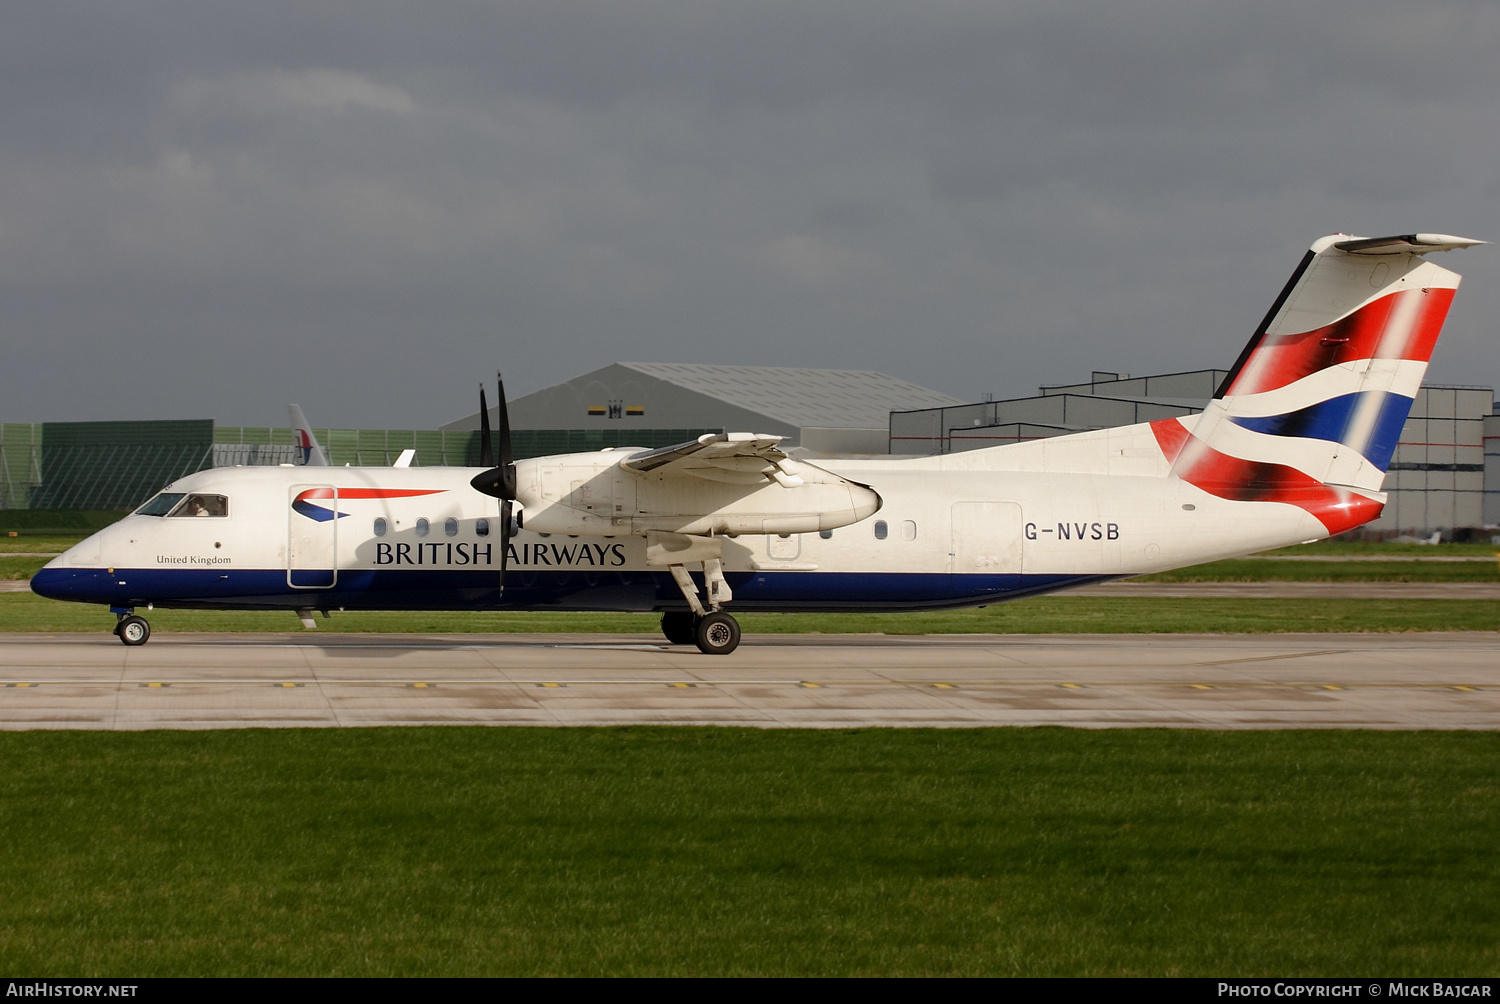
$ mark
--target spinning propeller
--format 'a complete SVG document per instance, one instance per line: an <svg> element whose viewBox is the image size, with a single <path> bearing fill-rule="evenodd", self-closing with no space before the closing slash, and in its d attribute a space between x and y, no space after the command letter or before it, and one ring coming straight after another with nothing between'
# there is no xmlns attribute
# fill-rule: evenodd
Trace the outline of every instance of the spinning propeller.
<svg viewBox="0 0 1500 1004"><path fill-rule="evenodd" d="M508 411L502 375L497 372L498 397L499 453L497 461L493 444L484 387L480 389L481 408L480 412L481 428L480 463L489 469L473 478L470 483L475 490L500 500L501 547L500 562L500 590L502 594L507 561L508 543L513 533L513 504L516 497L516 476Z"/></svg>

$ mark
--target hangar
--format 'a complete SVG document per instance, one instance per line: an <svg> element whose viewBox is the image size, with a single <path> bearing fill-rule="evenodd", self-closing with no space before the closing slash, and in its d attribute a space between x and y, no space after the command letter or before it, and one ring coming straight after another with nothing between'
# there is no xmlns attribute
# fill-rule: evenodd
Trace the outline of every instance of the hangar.
<svg viewBox="0 0 1500 1004"><path fill-rule="evenodd" d="M961 405L960 400L880 372L764 366L617 362L539 391L509 400L508 408L519 458L624 445L665 446L691 439L706 432L745 431L786 436L791 444L822 453L887 453L890 412ZM446 433L479 429L477 412L441 427Z"/></svg>
<svg viewBox="0 0 1500 1004"><path fill-rule="evenodd" d="M657 447L728 429L778 434L814 453L941 454L1196 413L1204 407L1227 371L1214 369L1144 376L1095 371L1086 382L1041 387L1037 396L969 403L879 372L728 365L616 363L509 402L518 458L626 445ZM139 422L4 423L0 428L0 508L122 509L135 506L174 478L213 466L290 463L296 457L289 428L224 426L205 419ZM1491 387L1424 384L1406 422L1386 481L1391 501L1372 529L1388 534L1500 525L1500 421ZM333 464L388 465L405 449L416 449L418 466L478 465L478 412L436 430L314 429Z"/></svg>
<svg viewBox="0 0 1500 1004"><path fill-rule="evenodd" d="M823 453L885 453L892 409L956 406L960 400L879 372L726 365L617 363L509 402L516 456L521 458L629 445L647 448L676 444L709 432L748 431L781 435ZM124 509L136 506L173 479L211 467L292 463L297 459L290 428L227 426L203 419L129 422L7 423L0 427L0 508ZM478 466L478 412L436 430L313 429L333 465L380 466L392 464L404 449L415 449L417 466Z"/></svg>

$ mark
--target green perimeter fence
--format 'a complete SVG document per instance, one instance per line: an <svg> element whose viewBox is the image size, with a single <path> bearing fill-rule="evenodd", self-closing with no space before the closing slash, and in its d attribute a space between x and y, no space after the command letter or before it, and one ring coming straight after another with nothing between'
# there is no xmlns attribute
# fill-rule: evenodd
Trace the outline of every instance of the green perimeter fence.
<svg viewBox="0 0 1500 1004"><path fill-rule="evenodd" d="M100 510L134 508L174 479L211 467L262 466L301 462L289 428L216 426L212 419L125 422L0 423L0 508L32 508ZM415 466L479 466L480 444L478 431L380 430L322 428L313 430L333 466L389 466L407 449L415 450ZM628 446L654 448L682 442L722 429L666 429L638 430L557 429L513 431L513 445L517 459Z"/></svg>

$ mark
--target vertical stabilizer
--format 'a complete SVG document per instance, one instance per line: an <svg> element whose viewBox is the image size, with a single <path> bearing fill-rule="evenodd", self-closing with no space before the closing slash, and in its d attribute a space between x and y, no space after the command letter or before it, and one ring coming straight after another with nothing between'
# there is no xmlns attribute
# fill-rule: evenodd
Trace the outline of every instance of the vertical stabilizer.
<svg viewBox="0 0 1500 1004"><path fill-rule="evenodd" d="M1173 464L1173 474L1217 496L1238 500L1287 502L1309 510L1334 534L1375 518L1383 505L1378 493L1461 277L1421 257L1429 252L1471 246L1483 242L1433 233L1369 239L1335 235L1315 242L1203 414L1190 427L1175 419L1151 423L1160 444Z"/></svg>
<svg viewBox="0 0 1500 1004"><path fill-rule="evenodd" d="M299 405L290 403L289 408L290 421L294 442L299 452L299 465L312 466L324 467L329 466L328 460Z"/></svg>

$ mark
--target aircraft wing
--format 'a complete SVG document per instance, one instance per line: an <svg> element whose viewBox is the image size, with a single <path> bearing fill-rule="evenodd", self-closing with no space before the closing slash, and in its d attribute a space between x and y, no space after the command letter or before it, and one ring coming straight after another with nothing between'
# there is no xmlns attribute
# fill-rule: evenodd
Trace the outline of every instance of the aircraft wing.
<svg viewBox="0 0 1500 1004"><path fill-rule="evenodd" d="M641 473L661 475L684 475L722 482L752 484L767 480L791 489L803 485L805 480L788 467L789 458L779 445L784 436L736 432L730 433L706 434L693 441L636 454L621 463L622 467Z"/></svg>

